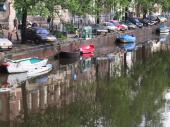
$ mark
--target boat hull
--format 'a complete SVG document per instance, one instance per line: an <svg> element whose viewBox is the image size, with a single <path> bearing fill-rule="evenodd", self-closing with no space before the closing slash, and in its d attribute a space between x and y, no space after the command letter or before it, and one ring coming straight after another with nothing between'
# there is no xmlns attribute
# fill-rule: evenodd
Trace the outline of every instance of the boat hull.
<svg viewBox="0 0 170 127"><path fill-rule="evenodd" d="M41 67L41 66L45 66L47 64L48 60L48 59L31 58L30 58L25 59L19 60L10 61L5 64L7 64L7 68L6 66L8 73L20 73L29 71L31 69ZM37 60L36 62L30 61L34 59Z"/></svg>
<svg viewBox="0 0 170 127"><path fill-rule="evenodd" d="M118 37L116 41L119 43L132 43L136 42L136 37L131 35L125 35Z"/></svg>
<svg viewBox="0 0 170 127"><path fill-rule="evenodd" d="M59 58L76 58L80 57L80 51L73 52L61 51L59 54Z"/></svg>
<svg viewBox="0 0 170 127"><path fill-rule="evenodd" d="M32 78L42 75L49 73L52 69L52 64L46 64L48 65L37 68L32 69L27 72L27 74L28 78Z"/></svg>
<svg viewBox="0 0 170 127"><path fill-rule="evenodd" d="M160 33L169 33L170 29L170 28L165 25L160 25L159 30Z"/></svg>
<svg viewBox="0 0 170 127"><path fill-rule="evenodd" d="M125 44L119 45L120 48L128 52L128 51L132 51L136 49L136 44L134 43L127 43L129 44Z"/></svg>
<svg viewBox="0 0 170 127"><path fill-rule="evenodd" d="M160 29L160 33L169 33L169 29Z"/></svg>

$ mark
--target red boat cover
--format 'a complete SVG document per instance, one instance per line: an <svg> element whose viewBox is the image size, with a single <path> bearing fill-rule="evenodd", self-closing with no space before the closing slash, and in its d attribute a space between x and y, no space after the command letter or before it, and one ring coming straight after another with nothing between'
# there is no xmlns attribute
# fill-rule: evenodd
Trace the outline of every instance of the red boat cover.
<svg viewBox="0 0 170 127"><path fill-rule="evenodd" d="M80 52L84 54L85 53L94 53L95 49L95 46L92 44L88 45L82 45L80 48Z"/></svg>

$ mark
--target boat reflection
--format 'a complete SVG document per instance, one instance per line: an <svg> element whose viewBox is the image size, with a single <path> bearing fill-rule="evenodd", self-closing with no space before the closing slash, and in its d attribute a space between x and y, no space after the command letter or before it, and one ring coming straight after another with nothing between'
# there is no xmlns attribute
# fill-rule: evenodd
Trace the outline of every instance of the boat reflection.
<svg viewBox="0 0 170 127"><path fill-rule="evenodd" d="M168 33L160 34L159 39L160 42L166 42L169 34L169 31Z"/></svg>
<svg viewBox="0 0 170 127"><path fill-rule="evenodd" d="M81 54L81 57L86 58L90 58L94 57L94 53L88 53L86 54Z"/></svg>
<svg viewBox="0 0 170 127"><path fill-rule="evenodd" d="M80 60L80 57L76 57L74 58L68 58L64 59L66 58L61 58L59 59L59 63L62 65L72 64Z"/></svg>
<svg viewBox="0 0 170 127"><path fill-rule="evenodd" d="M127 70L131 70L132 67L134 63L133 59L134 61L133 56L133 52L127 52L126 55L126 62Z"/></svg>
<svg viewBox="0 0 170 127"><path fill-rule="evenodd" d="M163 113L162 114L163 119L162 117L163 120L163 126L165 127L169 127L170 125L170 90L166 90L165 95L164 93L165 103L165 108Z"/></svg>

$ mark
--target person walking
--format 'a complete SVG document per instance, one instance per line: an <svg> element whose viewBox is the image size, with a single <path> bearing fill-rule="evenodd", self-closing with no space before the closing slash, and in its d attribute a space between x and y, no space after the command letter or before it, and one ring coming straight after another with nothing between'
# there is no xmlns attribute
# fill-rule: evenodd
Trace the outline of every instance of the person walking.
<svg viewBox="0 0 170 127"><path fill-rule="evenodd" d="M13 29L11 29L11 26L8 33L8 39L11 40L12 40L13 33L15 33L17 40L18 41L19 41L18 30L18 20L15 18L13 21Z"/></svg>
<svg viewBox="0 0 170 127"><path fill-rule="evenodd" d="M51 30L51 18L52 17L48 16L47 21L48 25L48 29Z"/></svg>
<svg viewBox="0 0 170 127"><path fill-rule="evenodd" d="M18 24L19 26L18 21L16 17L14 20L14 25L13 32L15 33L17 40L18 41L19 41L18 30Z"/></svg>

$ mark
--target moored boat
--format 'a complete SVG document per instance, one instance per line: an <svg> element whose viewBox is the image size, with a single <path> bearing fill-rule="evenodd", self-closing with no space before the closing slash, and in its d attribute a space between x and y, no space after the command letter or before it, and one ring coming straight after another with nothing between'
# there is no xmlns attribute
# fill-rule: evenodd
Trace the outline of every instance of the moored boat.
<svg viewBox="0 0 170 127"><path fill-rule="evenodd" d="M49 73L52 69L52 64L47 64L46 66L42 66L37 68L34 68L28 71L27 74L28 78L32 78L42 75Z"/></svg>
<svg viewBox="0 0 170 127"><path fill-rule="evenodd" d="M169 33L169 29L170 31L169 27L165 26L167 25L161 24L159 27L159 32L162 33Z"/></svg>
<svg viewBox="0 0 170 127"><path fill-rule="evenodd" d="M136 43L128 43L126 44L120 44L119 47L124 50L128 52L128 51L132 51L136 49Z"/></svg>
<svg viewBox="0 0 170 127"><path fill-rule="evenodd" d="M14 60L6 59L6 62L1 65L6 66L6 68L9 74L10 73L17 73L26 72L30 70L31 69L41 67L46 65L48 61L48 59L43 59L35 57L31 58L27 58L25 59Z"/></svg>
<svg viewBox="0 0 170 127"><path fill-rule="evenodd" d="M8 83L10 87L15 87L19 84L27 80L28 79L26 71L25 73L21 73L9 74L7 78L7 83Z"/></svg>
<svg viewBox="0 0 170 127"><path fill-rule="evenodd" d="M0 93L9 92L11 91L11 88L0 88Z"/></svg>
<svg viewBox="0 0 170 127"><path fill-rule="evenodd" d="M76 58L80 57L80 51L68 52L70 51L60 51L59 56L59 58Z"/></svg>
<svg viewBox="0 0 170 127"><path fill-rule="evenodd" d="M118 43L132 43L136 42L136 37L134 35L130 35L127 34L123 35L119 37L118 36L116 40L117 42Z"/></svg>
<svg viewBox="0 0 170 127"><path fill-rule="evenodd" d="M94 53L95 49L95 46L92 44L88 45L82 45L80 48L80 50L81 54L92 53Z"/></svg>

